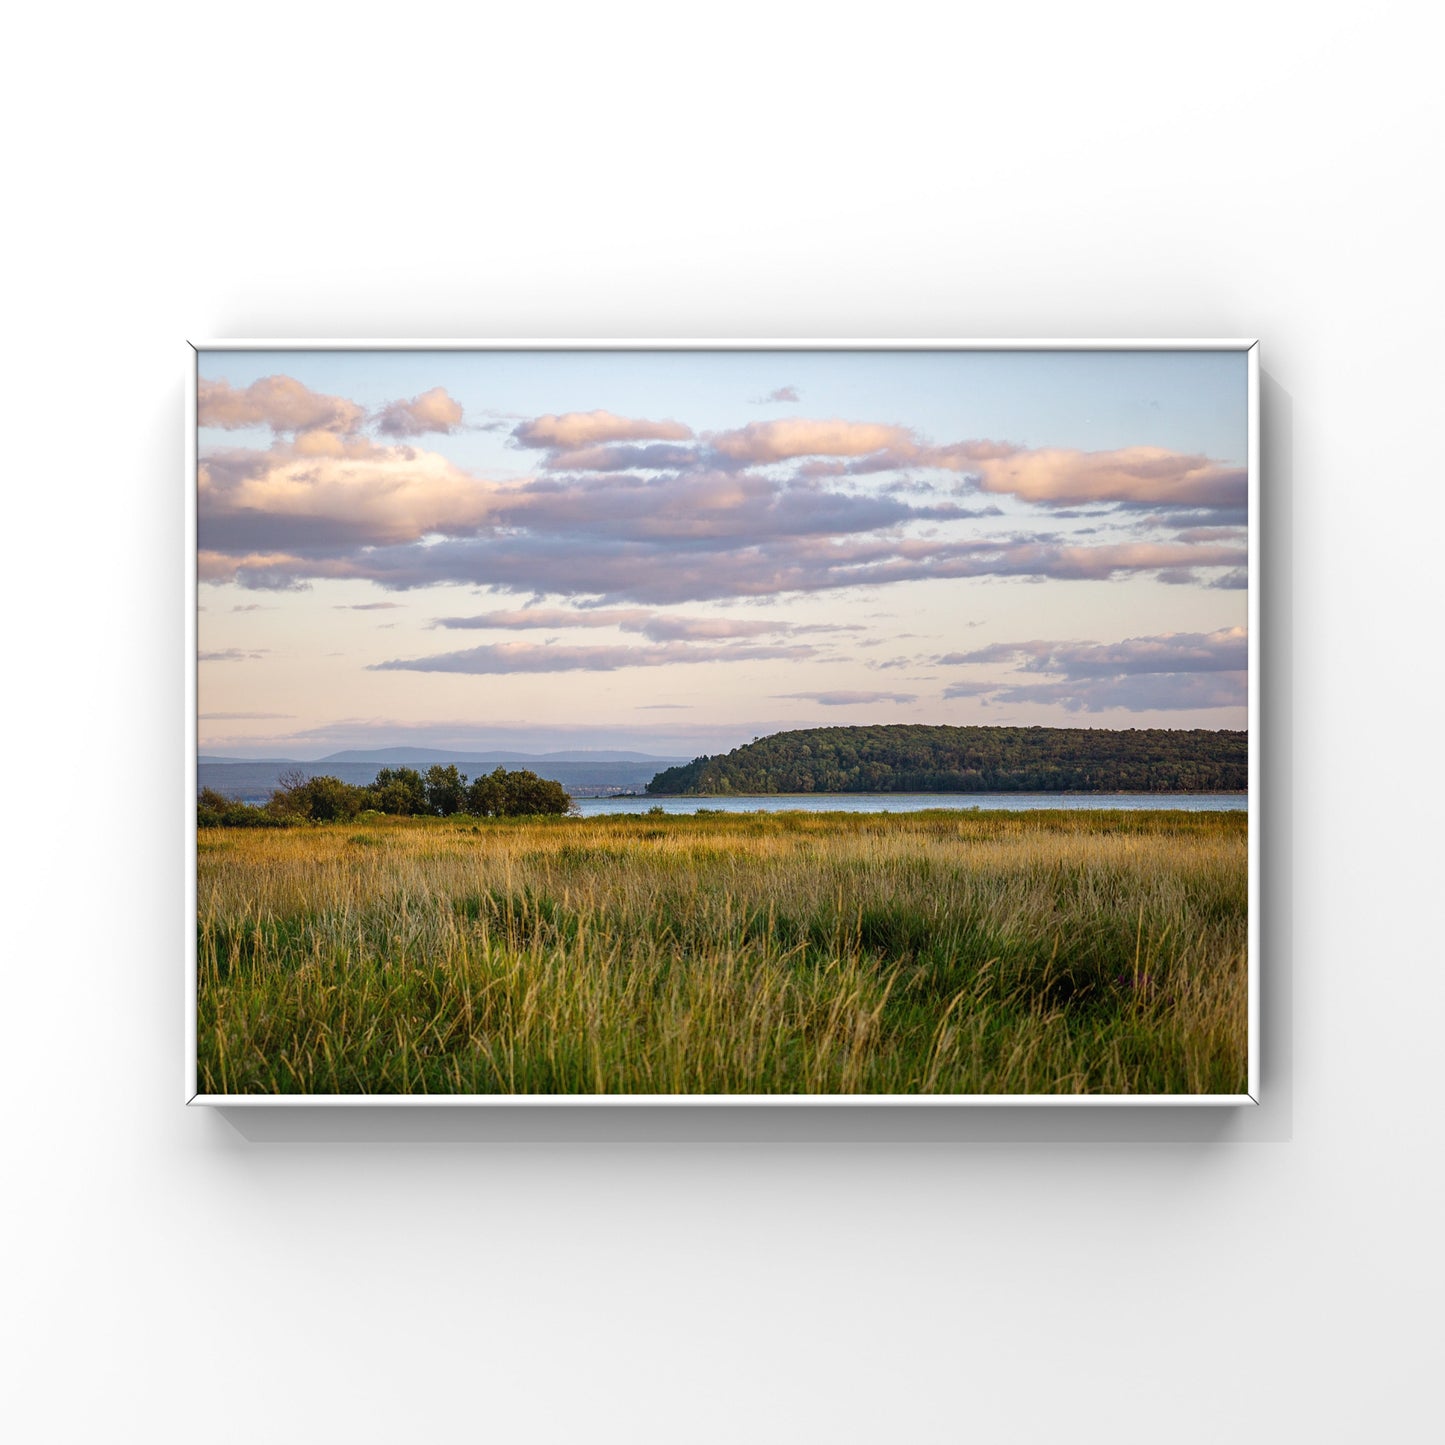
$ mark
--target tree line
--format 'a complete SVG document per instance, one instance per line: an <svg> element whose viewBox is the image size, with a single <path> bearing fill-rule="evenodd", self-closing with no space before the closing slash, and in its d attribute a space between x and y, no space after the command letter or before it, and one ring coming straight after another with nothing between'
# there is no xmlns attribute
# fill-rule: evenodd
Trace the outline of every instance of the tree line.
<svg viewBox="0 0 1445 1445"><path fill-rule="evenodd" d="M331 775L308 776L296 770L280 775L279 787L265 804L253 805L233 800L209 787L198 794L197 819L199 826L284 826L300 822L347 821L369 811L392 816L452 816L507 817L567 814L572 802L561 784L526 770L511 771L500 767L471 781L454 766L432 765L425 774L408 767L382 768L370 785L351 785Z"/></svg>
<svg viewBox="0 0 1445 1445"><path fill-rule="evenodd" d="M1208 730L973 727L882 725L798 730L773 734L718 756L704 756L658 773L647 786L648 795L697 795L880 792L1228 792L1248 787L1248 733Z"/></svg>

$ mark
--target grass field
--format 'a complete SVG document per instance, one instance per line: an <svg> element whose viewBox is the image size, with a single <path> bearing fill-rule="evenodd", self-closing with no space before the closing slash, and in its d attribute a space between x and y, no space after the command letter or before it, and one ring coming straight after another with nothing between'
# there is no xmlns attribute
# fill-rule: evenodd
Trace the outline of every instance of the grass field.
<svg viewBox="0 0 1445 1445"><path fill-rule="evenodd" d="M392 819L277 829L201 829L198 842L198 1050L201 1093L1241 1093L1246 1087L1247 814L1063 811L1027 813L975 811L868 815L775 813L536 820Z"/></svg>

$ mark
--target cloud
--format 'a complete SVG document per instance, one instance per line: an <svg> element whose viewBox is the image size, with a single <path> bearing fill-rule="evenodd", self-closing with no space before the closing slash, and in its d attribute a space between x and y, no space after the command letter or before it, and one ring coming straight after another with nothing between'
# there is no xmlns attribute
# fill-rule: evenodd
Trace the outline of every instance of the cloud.
<svg viewBox="0 0 1445 1445"><path fill-rule="evenodd" d="M1233 524L1226 525L1210 524L1187 527L1177 532L1177 540L1189 543L1204 543L1226 541L1243 542L1248 535L1245 527Z"/></svg>
<svg viewBox="0 0 1445 1445"><path fill-rule="evenodd" d="M335 610L353 610L362 611L389 610L399 608L401 604L393 602L379 601L359 604L335 604Z"/></svg>
<svg viewBox="0 0 1445 1445"><path fill-rule="evenodd" d="M568 450L605 442L652 440L678 441L693 437L691 428L672 420L654 421L622 417L599 409L589 412L571 412L558 415L548 414L523 422L514 428L512 434L519 445L531 449L557 449Z"/></svg>
<svg viewBox="0 0 1445 1445"><path fill-rule="evenodd" d="M861 475L918 467L959 472L973 472L980 463L1014 455L1021 451L1015 444L984 439L971 440L945 445L931 445L920 442L908 434L908 439L901 440L848 465L848 474Z"/></svg>
<svg viewBox="0 0 1445 1445"><path fill-rule="evenodd" d="M758 405L782 403L797 403L800 399L799 390L794 386L788 385L777 388L763 396L752 399L753 403Z"/></svg>
<svg viewBox="0 0 1445 1445"><path fill-rule="evenodd" d="M775 694L774 697L812 701L825 706L854 706L886 702L904 704L917 701L917 695L910 693L895 693L876 691L856 691L843 690L784 694Z"/></svg>
<svg viewBox="0 0 1445 1445"><path fill-rule="evenodd" d="M649 609L586 609L529 608L488 612L466 617L437 618L436 625L451 629L555 629L616 627L624 631L640 633L655 641L745 638L793 631L786 621L770 619L698 618L654 613ZM821 630L814 627L797 629L801 631Z"/></svg>
<svg viewBox="0 0 1445 1445"><path fill-rule="evenodd" d="M815 649L807 645L775 646L728 646L698 647L682 641L654 647L630 646L571 647L520 643L490 644L466 650L413 659L397 659L371 665L370 670L436 672L479 675L486 674L545 673L569 671L612 671L624 668L669 666L677 664L749 660L798 659L812 655Z"/></svg>
<svg viewBox="0 0 1445 1445"><path fill-rule="evenodd" d="M1018 660L1026 671L1080 678L1147 673L1230 671L1248 668L1248 635L1244 627L1232 627L1209 633L1168 633L1151 637L1137 637L1114 643L1033 641L1015 644L998 644L968 653L955 653L939 658L938 662L966 664L1004 660Z"/></svg>
<svg viewBox="0 0 1445 1445"><path fill-rule="evenodd" d="M1224 672L1215 674L1170 673L1123 676L1051 683L1008 685L992 695L992 701L1005 704L1018 702L1057 703L1070 712L1099 712L1117 709L1137 712L1187 710L1247 706L1248 696L1247 672Z"/></svg>
<svg viewBox="0 0 1445 1445"><path fill-rule="evenodd" d="M698 453L694 448L666 443L647 445L601 445L549 452L541 464L543 471L564 471L618 472L636 469L653 471L689 467L697 461Z"/></svg>
<svg viewBox="0 0 1445 1445"><path fill-rule="evenodd" d="M1208 529L1214 530L1221 536L1228 531L1233 531L1241 537L1245 535L1249 519L1247 501L1241 499L1236 506L1190 506L1136 516L1137 526L1175 530L1177 536L1184 540L1202 540L1201 534ZM1117 515L1119 509L1115 507L1103 511L1081 512L1072 515ZM1066 517L1072 514L1068 511L1051 508L1050 515Z"/></svg>
<svg viewBox="0 0 1445 1445"><path fill-rule="evenodd" d="M251 651L233 647L225 649L204 651L197 652L199 662L236 662L258 660L265 654L266 649Z"/></svg>
<svg viewBox="0 0 1445 1445"><path fill-rule="evenodd" d="M198 721L245 720L284 720L292 718L295 714L285 714L270 712L203 712L198 714Z"/></svg>
<svg viewBox="0 0 1445 1445"><path fill-rule="evenodd" d="M982 696L995 703L1055 703L1073 712L1110 710L1149 711L1242 707L1247 703L1248 634L1244 627L1231 627L1208 633L1173 633L1127 639L1117 643L1032 641L997 645L938 658L943 664L983 664L1012 660L1020 673L1045 675L1056 680L1036 683L1015 681L953 683L945 689L944 698Z"/></svg>
<svg viewBox="0 0 1445 1445"><path fill-rule="evenodd" d="M392 401L383 408L376 421L377 430L386 435L397 437L417 436L427 433L450 433L461 425L464 409L439 385L409 400Z"/></svg>
<svg viewBox="0 0 1445 1445"><path fill-rule="evenodd" d="M904 522L951 520L976 515L955 502L914 506L898 498L821 490L747 472L693 472L646 479L631 473L494 482L469 474L435 451L309 434L264 452L231 450L202 457L198 473L201 548L219 554L265 553L325 556L419 541L426 537L482 535L537 539L558 553L601 539L694 543L708 538L748 546L778 535L848 534L892 527ZM310 575L370 575L363 557L353 573L318 570Z"/></svg>
<svg viewBox="0 0 1445 1445"><path fill-rule="evenodd" d="M789 632L788 624L769 619L695 618L672 616L657 616L636 629L653 641L692 640L717 640L733 638L746 638Z"/></svg>
<svg viewBox="0 0 1445 1445"><path fill-rule="evenodd" d="M1034 503L1084 503L1102 501L1199 507L1238 507L1247 501L1247 469L1220 465L1203 456L1182 454L1155 447L1141 446L1110 451L1090 452L1051 448L1016 451L1009 455L981 459L976 465L981 487L991 493L1007 492Z"/></svg>
<svg viewBox="0 0 1445 1445"><path fill-rule="evenodd" d="M824 456L854 457L873 452L890 445L906 443L911 435L907 429L899 426L838 420L781 419L772 421L750 423L740 429L712 434L707 440L714 451L735 463L764 464L797 457Z"/></svg>
<svg viewBox="0 0 1445 1445"><path fill-rule="evenodd" d="M199 536L202 549L229 552L285 550L302 556L309 546L329 549L413 542L433 533L454 534L476 530L498 512L498 488L467 473L439 453L312 433L264 452L230 452L202 457L198 467Z"/></svg>
<svg viewBox="0 0 1445 1445"><path fill-rule="evenodd" d="M198 573L204 581L235 581L246 587L282 589L307 585L308 579L341 578L369 580L394 590L456 582L547 595L582 597L606 605L634 603L656 606L889 584L909 580L978 577L1054 578L1098 581L1173 566L1238 567L1248 559L1243 548L1140 543L1075 547L1048 535L1007 538L867 535L867 506L840 509L835 534L769 536L725 535L718 519L680 517L675 524L643 517L637 528L656 535L628 536L618 517L610 520L616 536L574 525L564 530L510 530L499 534L437 540L425 545L336 546L333 555L300 548L227 552L206 546L211 530L203 524ZM668 535L668 529L695 526L695 538Z"/></svg>
<svg viewBox="0 0 1445 1445"><path fill-rule="evenodd" d="M779 535L815 535L869 531L913 520L940 520L974 515L971 510L954 503L914 506L896 498L801 487L753 472L697 471L646 479L629 474L540 479L524 484L499 499L498 519L506 524L550 532L578 533L593 539L609 536L637 540L695 542L705 539L730 539L746 545Z"/></svg>
<svg viewBox="0 0 1445 1445"><path fill-rule="evenodd" d="M253 588L290 590L323 579L369 580L392 590L456 583L618 606L664 607L696 601L769 596L933 578L1005 577L1104 580L1139 573L1194 578L1200 586L1241 585L1210 574L1241 578L1248 559L1245 534L1198 524L1222 515L1176 497L1189 537L1106 541L1045 529L1004 534L959 524L1001 514L997 508L808 474L812 468L930 465L961 472L954 493L991 467L1022 458L1023 470L1004 479L1028 489L1044 477L1063 492L1144 480L1165 491L1182 477L1192 500L1219 468L1150 448L1111 453L1021 451L1004 442L968 441L933 448L906 428L878 423L790 419L760 422L679 446L694 433L680 422L635 420L600 411L542 415L513 428L520 444L546 449L537 475L503 481L475 475L433 449L314 426L276 437L268 448L216 448L203 454L198 470L200 576ZM794 457L810 457L791 478L750 467ZM700 634L653 631L657 641Z"/></svg>
<svg viewBox="0 0 1445 1445"><path fill-rule="evenodd" d="M316 393L294 378L278 375L262 378L243 389L233 388L225 379L200 379L197 391L199 426L231 429L264 425L279 433L318 430L351 433L359 429L366 417L362 407L342 398Z"/></svg>
<svg viewBox="0 0 1445 1445"><path fill-rule="evenodd" d="M600 628L643 623L654 615L650 609L572 609L537 607L520 609L498 610L467 616L438 617L434 624L442 628L463 630Z"/></svg>
<svg viewBox="0 0 1445 1445"><path fill-rule="evenodd" d="M219 583L231 582L250 588L279 591L302 590L309 588L311 577L350 577L356 575L354 562L346 560L325 561L283 552L234 554L202 548L197 555L197 577L200 582Z"/></svg>

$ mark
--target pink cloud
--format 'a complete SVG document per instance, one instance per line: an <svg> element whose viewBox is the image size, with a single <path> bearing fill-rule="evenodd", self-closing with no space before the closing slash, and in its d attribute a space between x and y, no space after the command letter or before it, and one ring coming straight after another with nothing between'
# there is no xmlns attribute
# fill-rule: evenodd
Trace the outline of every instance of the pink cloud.
<svg viewBox="0 0 1445 1445"><path fill-rule="evenodd" d="M1201 455L1183 454L1156 447L1141 446L1111 451L1090 452L1052 448L1025 450L980 460L976 467L984 491L1011 493L1031 502L1083 503L1101 501L1136 503L1166 503L1180 506L1215 507L1243 505L1247 497L1247 472L1242 468L1224 466Z"/></svg>
<svg viewBox="0 0 1445 1445"><path fill-rule="evenodd" d="M310 432L267 452L203 457L198 465L198 494L205 540L226 542L226 549L271 550L284 538L291 545L323 541L375 544L414 542L431 533L459 534L475 530L496 513L499 489L467 473L440 454L411 447L381 447L362 438L346 439L324 432Z"/></svg>
<svg viewBox="0 0 1445 1445"><path fill-rule="evenodd" d="M709 438L713 450L732 461L749 464L763 464L797 457L820 456L863 456L889 446L908 444L912 435L902 426L837 420L778 419L773 421L751 423L739 429L715 434Z"/></svg>
<svg viewBox="0 0 1445 1445"><path fill-rule="evenodd" d="M197 390L199 426L232 429L263 425L279 432L322 431L351 433L357 430L366 418L363 408L346 399L314 392L292 377L278 375L262 378L241 390L224 380L200 379Z"/></svg>
<svg viewBox="0 0 1445 1445"><path fill-rule="evenodd" d="M594 411L544 415L522 423L513 430L513 436L522 446L532 448L574 449L604 442L651 440L684 440L694 436L691 428L672 420L655 421L622 417L600 409Z"/></svg>
<svg viewBox="0 0 1445 1445"><path fill-rule="evenodd" d="M392 436L413 436L428 433L449 433L461 424L464 409L439 385L408 401L399 400L389 403L382 411L377 421L377 429L384 434Z"/></svg>
<svg viewBox="0 0 1445 1445"><path fill-rule="evenodd" d="M1012 443L978 439L937 446L909 440L892 445L850 464L847 469L851 474L863 474L917 467L963 472L973 472L981 462L1017 455L1020 449Z"/></svg>

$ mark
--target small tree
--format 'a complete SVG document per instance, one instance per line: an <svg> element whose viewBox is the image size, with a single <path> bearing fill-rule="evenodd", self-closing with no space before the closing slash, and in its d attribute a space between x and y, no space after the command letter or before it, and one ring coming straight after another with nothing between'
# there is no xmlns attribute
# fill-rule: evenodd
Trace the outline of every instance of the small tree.
<svg viewBox="0 0 1445 1445"><path fill-rule="evenodd" d="M305 791L308 779L304 773L297 769L290 769L278 775L278 786L264 806L266 812L275 819L288 821L310 818L309 800L306 796Z"/></svg>
<svg viewBox="0 0 1445 1445"><path fill-rule="evenodd" d="M472 783L467 792L466 810L471 814L484 817L501 816L504 812L506 796L506 770L499 766L490 775L479 775Z"/></svg>
<svg viewBox="0 0 1445 1445"><path fill-rule="evenodd" d="M467 800L465 775L460 774L455 764L445 767L434 765L428 769L425 779L425 796L431 810L443 816L449 816L464 810Z"/></svg>

